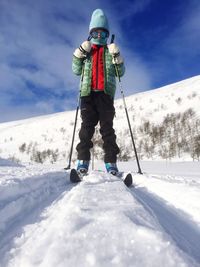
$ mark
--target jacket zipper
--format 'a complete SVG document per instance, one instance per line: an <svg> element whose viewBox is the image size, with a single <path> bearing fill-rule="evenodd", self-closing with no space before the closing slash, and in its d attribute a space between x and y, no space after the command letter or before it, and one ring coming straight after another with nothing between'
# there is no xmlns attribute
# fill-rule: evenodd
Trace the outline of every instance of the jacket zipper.
<svg viewBox="0 0 200 267"><path fill-rule="evenodd" d="M98 65L99 59L99 49L98 47L97 54L97 58L96 71L96 89L98 89L98 73L99 63Z"/></svg>
<svg viewBox="0 0 200 267"><path fill-rule="evenodd" d="M106 64L105 61L106 63L105 56L106 51L104 47L103 48L103 63L104 77L104 91L106 91L107 78L106 75Z"/></svg>

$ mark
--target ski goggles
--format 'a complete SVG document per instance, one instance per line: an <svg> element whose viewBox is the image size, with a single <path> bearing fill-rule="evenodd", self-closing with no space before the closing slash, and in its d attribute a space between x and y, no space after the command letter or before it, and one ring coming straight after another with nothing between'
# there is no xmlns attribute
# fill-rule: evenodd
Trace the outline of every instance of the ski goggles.
<svg viewBox="0 0 200 267"><path fill-rule="evenodd" d="M95 29L97 30L93 30L90 34L91 38L97 39L98 38L104 39L108 38L109 34L108 31L101 29Z"/></svg>

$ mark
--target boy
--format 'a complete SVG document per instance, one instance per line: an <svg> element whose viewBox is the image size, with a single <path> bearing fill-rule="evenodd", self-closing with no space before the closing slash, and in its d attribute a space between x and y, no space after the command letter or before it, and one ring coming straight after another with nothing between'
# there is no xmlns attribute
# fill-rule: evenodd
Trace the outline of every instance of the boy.
<svg viewBox="0 0 200 267"><path fill-rule="evenodd" d="M75 50L73 57L72 67L73 71L76 75L82 75L80 97L81 95L81 112L82 122L79 134L80 142L77 146L78 157L77 170L81 176L87 173L89 167L90 157L90 150L93 146L92 139L97 123L100 122L100 132L102 136L104 153L105 153L104 160L107 172L115 175L119 172L116 164L119 148L116 143L116 136L113 127L113 119L115 114L114 103L114 98L116 87L116 73L114 63L117 66L120 78L124 74L125 70L124 64L118 47L113 43L107 46L107 40L109 36L109 27L107 18L101 9L96 9L92 15L89 28L89 37L90 41L84 41L80 47Z"/></svg>

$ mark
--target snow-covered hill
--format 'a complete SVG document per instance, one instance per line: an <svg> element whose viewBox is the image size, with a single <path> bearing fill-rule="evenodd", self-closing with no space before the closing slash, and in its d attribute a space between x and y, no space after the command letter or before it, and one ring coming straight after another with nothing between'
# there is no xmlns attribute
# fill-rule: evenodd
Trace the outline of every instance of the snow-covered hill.
<svg viewBox="0 0 200 267"><path fill-rule="evenodd" d="M154 90L142 93L136 94L126 98L127 105L136 143L136 145L141 159L180 159L195 160L199 159L200 153L200 75L192 78ZM13 158L25 162L35 161L40 162L66 162L68 157L72 134L75 112L70 111L18 121L3 123L0 124L0 156L3 158ZM115 125L119 145L121 149L120 159L125 160L134 157L122 100L120 99L115 101L116 112ZM103 154L98 142L99 138L98 130L94 139L96 144L95 149L95 154L100 160ZM77 132L80 126L80 117L78 123ZM75 143L79 142L77 133Z"/></svg>

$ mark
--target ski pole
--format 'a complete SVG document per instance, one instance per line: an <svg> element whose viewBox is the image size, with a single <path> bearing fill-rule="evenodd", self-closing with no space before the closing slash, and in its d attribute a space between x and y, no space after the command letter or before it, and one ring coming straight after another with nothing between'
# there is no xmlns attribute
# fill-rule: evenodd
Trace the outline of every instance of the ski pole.
<svg viewBox="0 0 200 267"><path fill-rule="evenodd" d="M78 112L80 107L81 97L81 89L80 89L78 97L76 112L75 117L74 127L73 132L71 146L69 156L69 162L67 167L63 169L67 170L71 168L71 162L73 150L74 141L75 137L76 126L77 124ZM81 83L82 84L84 76L84 64L82 67ZM88 36L88 40L90 40L89 38Z"/></svg>
<svg viewBox="0 0 200 267"><path fill-rule="evenodd" d="M117 75L120 87L120 91L122 96L124 106L127 119L130 133L131 137L134 150L135 155L138 168L138 173L141 174L142 174L141 168L140 165L138 156L134 140L133 133L131 127L130 121L127 108L125 100L124 92L123 89L120 76L119 73L119 71L116 63L113 65L115 66L115 70ZM111 40L112 44L114 41L114 37L115 37L113 33ZM115 56L114 59L115 61Z"/></svg>
<svg viewBox="0 0 200 267"><path fill-rule="evenodd" d="M80 91L79 94L78 98L76 111L75 116L74 126L71 145L69 156L69 162L67 167L63 169L67 170L71 168L71 162L73 150L74 141L76 128L77 122L78 113L80 105Z"/></svg>

